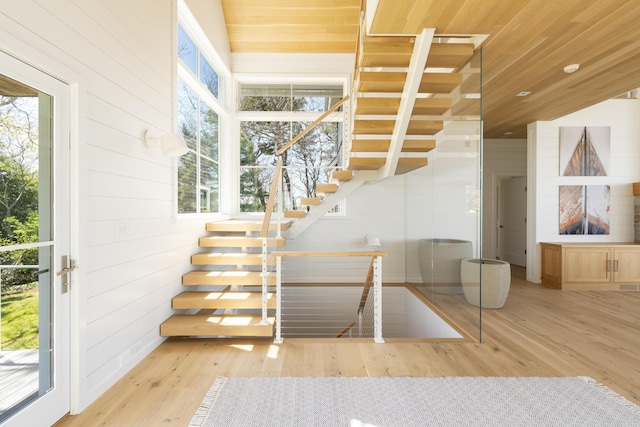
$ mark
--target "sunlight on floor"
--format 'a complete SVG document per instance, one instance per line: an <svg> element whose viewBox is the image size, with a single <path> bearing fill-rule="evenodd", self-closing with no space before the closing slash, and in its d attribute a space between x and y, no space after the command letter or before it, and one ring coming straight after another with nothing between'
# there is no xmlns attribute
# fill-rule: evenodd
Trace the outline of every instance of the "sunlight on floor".
<svg viewBox="0 0 640 427"><path fill-rule="evenodd" d="M267 355L268 358L276 359L278 357L279 351L279 346L273 345L272 344L269 348Z"/></svg>
<svg viewBox="0 0 640 427"><path fill-rule="evenodd" d="M253 351L254 347L254 345L231 345L231 347L242 350L250 352Z"/></svg>

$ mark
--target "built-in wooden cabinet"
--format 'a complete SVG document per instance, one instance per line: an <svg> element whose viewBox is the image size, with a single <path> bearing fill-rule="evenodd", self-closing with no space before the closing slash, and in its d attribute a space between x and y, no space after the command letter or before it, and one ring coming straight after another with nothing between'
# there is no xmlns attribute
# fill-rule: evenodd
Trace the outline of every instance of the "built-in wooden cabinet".
<svg viewBox="0 0 640 427"><path fill-rule="evenodd" d="M542 284L547 287L568 290L640 290L640 244L624 243L541 243L542 271Z"/></svg>

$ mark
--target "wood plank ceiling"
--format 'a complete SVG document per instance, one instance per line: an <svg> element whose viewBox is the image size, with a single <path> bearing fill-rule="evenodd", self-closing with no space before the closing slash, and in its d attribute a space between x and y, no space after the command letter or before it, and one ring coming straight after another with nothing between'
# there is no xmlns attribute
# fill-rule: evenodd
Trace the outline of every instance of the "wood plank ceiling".
<svg viewBox="0 0 640 427"><path fill-rule="evenodd" d="M551 120L640 87L640 2L636 0L517 0L380 0L370 31L380 34L417 35L425 28L436 28L436 34L489 34L483 46L482 74L484 138L526 138L526 124L539 120ZM221 0L232 52L350 53L355 53L360 5L360 0ZM579 63L581 68L573 74L563 73L563 66ZM517 97L519 92L532 92L527 97Z"/></svg>

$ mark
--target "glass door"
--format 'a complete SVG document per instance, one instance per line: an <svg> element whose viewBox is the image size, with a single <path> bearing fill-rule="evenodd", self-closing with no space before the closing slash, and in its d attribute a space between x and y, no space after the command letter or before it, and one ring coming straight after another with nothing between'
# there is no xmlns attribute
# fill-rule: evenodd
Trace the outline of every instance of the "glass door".
<svg viewBox="0 0 640 427"><path fill-rule="evenodd" d="M69 87L57 80L0 51L0 296L0 422L4 425L51 425L69 411L69 298L68 287L71 265L69 258Z"/></svg>

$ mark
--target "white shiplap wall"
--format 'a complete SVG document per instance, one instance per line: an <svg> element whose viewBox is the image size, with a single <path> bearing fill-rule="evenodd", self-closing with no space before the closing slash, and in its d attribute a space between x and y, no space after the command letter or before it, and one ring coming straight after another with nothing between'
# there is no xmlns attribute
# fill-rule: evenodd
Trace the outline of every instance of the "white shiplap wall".
<svg viewBox="0 0 640 427"><path fill-rule="evenodd" d="M144 147L143 138L146 128L159 135L173 129L175 62L173 40L176 22L176 1L130 0L23 0L19 2L1 2L0 29L7 35L0 44L3 50L75 86L76 102L78 106L73 150L77 152L77 190L71 196L77 200L79 222L73 236L80 268L73 278L74 359L73 412L82 410L160 343L159 324L171 314L170 299L181 290L180 275L189 270L189 257L197 249L197 237L203 234L203 220L175 219L174 160ZM217 1L216 7L200 7L198 18L207 28L225 28ZM229 59L228 43L217 41L222 57Z"/></svg>
<svg viewBox="0 0 640 427"><path fill-rule="evenodd" d="M349 251L368 250L364 237L370 233L379 237L381 241L381 250L388 253L383 259L383 281L387 283L396 282L404 282L404 236L405 232L404 215L404 177L399 176L370 185L366 184L350 195L346 201L347 215L340 217L326 217L316 222L303 233L294 239L288 239L286 249L296 251ZM285 259L283 280L294 282L350 282L363 283L366 277L370 260L366 258L311 258L293 257Z"/></svg>
<svg viewBox="0 0 640 427"><path fill-rule="evenodd" d="M533 123L529 125L529 170L536 173L529 173L528 189L535 185L535 192L528 206L528 218L535 218L533 229L529 229L528 244L528 266L527 277L529 281L540 282L539 242L617 242L634 241L634 213L632 189L632 183L640 180L640 100L621 99L607 101L553 121ZM562 177L559 173L559 130L560 126L611 126L611 173L605 177ZM611 191L610 208L610 235L559 235L559 217L558 213L560 185L610 185Z"/></svg>

